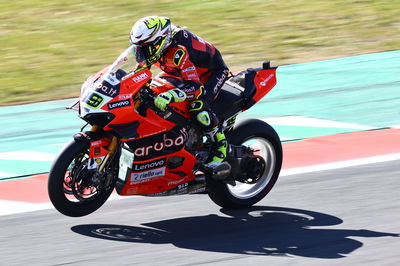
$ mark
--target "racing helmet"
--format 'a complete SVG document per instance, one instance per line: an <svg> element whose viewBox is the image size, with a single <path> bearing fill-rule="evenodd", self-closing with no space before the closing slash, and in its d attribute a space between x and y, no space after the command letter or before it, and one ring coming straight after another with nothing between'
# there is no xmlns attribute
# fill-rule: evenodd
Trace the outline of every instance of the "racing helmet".
<svg viewBox="0 0 400 266"><path fill-rule="evenodd" d="M154 64L159 60L163 53L166 49L171 44L172 38L172 29L170 20L168 17L150 16L139 19L133 26L130 33L130 41L133 47L136 57L138 63Z"/></svg>

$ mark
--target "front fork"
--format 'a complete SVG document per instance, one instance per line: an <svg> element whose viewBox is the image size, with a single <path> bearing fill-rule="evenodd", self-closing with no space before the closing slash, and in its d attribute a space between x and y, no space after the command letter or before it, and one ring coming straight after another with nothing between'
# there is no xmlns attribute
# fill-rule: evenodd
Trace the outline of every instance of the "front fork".
<svg viewBox="0 0 400 266"><path fill-rule="evenodd" d="M118 138L114 135L111 140L111 141L107 138L103 138L99 140L93 141L90 144L90 157L94 159L94 161L98 160L95 158L100 158L104 157L104 159L98 164L97 168L100 173L103 173L106 166L108 162L113 156L116 153L118 145ZM95 133L100 131L101 130L99 126L94 125L91 129L90 132L91 132ZM107 146L107 148L103 147Z"/></svg>

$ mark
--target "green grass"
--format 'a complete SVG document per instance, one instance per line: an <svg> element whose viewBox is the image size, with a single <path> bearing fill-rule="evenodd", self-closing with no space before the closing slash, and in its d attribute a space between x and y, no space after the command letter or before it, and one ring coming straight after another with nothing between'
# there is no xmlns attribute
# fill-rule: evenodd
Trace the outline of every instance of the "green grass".
<svg viewBox="0 0 400 266"><path fill-rule="evenodd" d="M186 26L193 32L215 44L221 51L227 63L234 71L244 68L257 65L266 58L278 65L341 57L365 53L400 49L400 1L386 0L290 0L283 1L269 0L228 0L224 1L196 0L132 1L88 0L83 2L75 0L63 1L27 0L23 1L0 1L0 105L78 96L80 84L91 74L111 63L128 44L128 35L133 23L141 17L149 15L167 15L178 25Z"/></svg>

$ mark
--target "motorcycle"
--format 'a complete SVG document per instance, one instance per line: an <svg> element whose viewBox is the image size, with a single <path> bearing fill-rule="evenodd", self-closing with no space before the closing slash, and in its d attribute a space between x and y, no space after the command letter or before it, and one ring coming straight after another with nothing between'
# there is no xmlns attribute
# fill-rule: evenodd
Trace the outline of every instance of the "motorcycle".
<svg viewBox="0 0 400 266"><path fill-rule="evenodd" d="M211 153L212 143L192 121L188 108L188 101L173 103L163 111L155 107L154 99L159 93L182 86L182 82L176 77L164 73L153 77L149 67L138 67L136 61L133 47L129 47L117 59L114 63L88 78L82 86L79 100L70 108L78 111L81 119L91 125L91 130L78 132L56 158L49 173L48 184L48 192L51 202L58 211L67 216L76 217L88 215L102 206L114 190L121 196L135 195L158 196L205 193L218 205L225 208L244 208L249 207L261 200L270 192L278 178L282 162L282 149L279 137L274 129L264 121L253 119L246 120L236 123L237 115L247 110L268 93L276 84L276 67L271 67L269 61L265 61L261 68L247 69L229 77L212 103L212 108L220 120L220 127L225 133L228 143L227 157L223 167L211 170L204 166ZM186 91L189 99L191 91Z"/></svg>

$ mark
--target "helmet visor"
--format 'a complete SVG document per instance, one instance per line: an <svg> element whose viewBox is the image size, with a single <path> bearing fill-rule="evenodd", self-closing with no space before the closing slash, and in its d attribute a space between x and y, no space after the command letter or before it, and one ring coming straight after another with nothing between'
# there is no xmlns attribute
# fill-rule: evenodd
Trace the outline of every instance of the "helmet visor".
<svg viewBox="0 0 400 266"><path fill-rule="evenodd" d="M133 45L134 49L135 56L138 63L142 63L144 62L148 64L153 64L157 62L161 56L162 51L164 50L165 38L157 38L154 42L147 44L137 44Z"/></svg>
<svg viewBox="0 0 400 266"><path fill-rule="evenodd" d="M144 63L146 60L146 56L144 51L146 50L140 45L132 45L132 50L135 56L137 63Z"/></svg>

